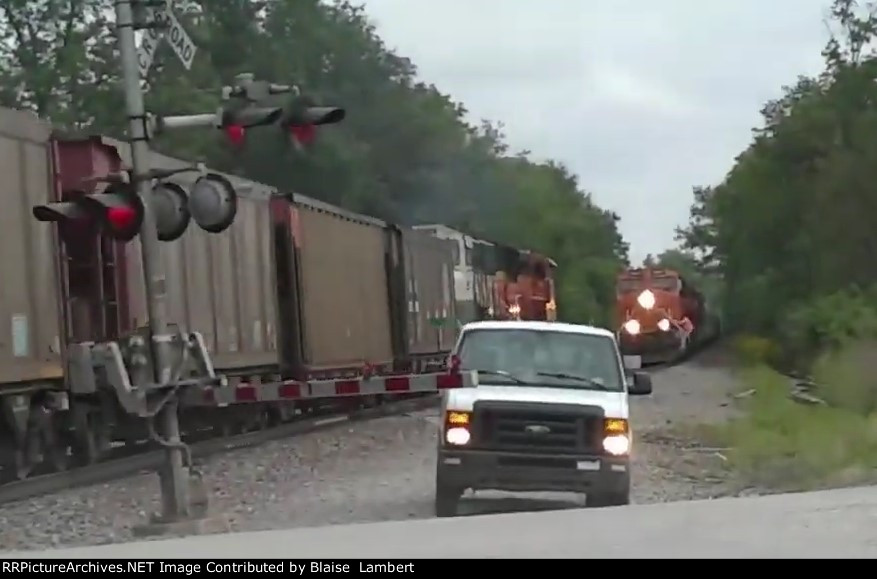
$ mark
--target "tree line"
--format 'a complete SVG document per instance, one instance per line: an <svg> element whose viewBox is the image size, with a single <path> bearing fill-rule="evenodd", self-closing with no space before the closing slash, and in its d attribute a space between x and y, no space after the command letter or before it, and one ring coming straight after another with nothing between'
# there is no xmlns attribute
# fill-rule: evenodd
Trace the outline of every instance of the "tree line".
<svg viewBox="0 0 877 579"><path fill-rule="evenodd" d="M783 87L781 96L761 108L762 124L753 130L753 142L738 155L732 169L718 185L694 187L689 224L676 232L684 250L697 258L700 270L722 276L726 325L733 330L775 338L781 346L781 363L804 364L818 351L840 345L850 339L877 336L877 116L877 56L870 44L877 29L874 3L834 0L830 9L831 39L823 51L825 69L814 77L800 76L793 85Z"/></svg>
<svg viewBox="0 0 877 579"><path fill-rule="evenodd" d="M184 71L167 45L162 46L145 81L147 108L155 113L180 114L213 111L220 104L220 88L240 72L252 72L259 78L298 85L322 101L349 109L346 121L322 133L306 155L290 152L280 135L268 129L249 132L244 153L232 151L222 140L201 130L159 137L152 146L169 154L206 161L213 167L401 224L441 222L479 236L546 253L559 262L558 299L560 317L572 321L594 320L608 323L615 273L628 259L628 247L618 230L619 216L599 207L562 163L531 161L527 151L510 151L500 123L482 121L474 126L465 120L466 108L417 76L415 64L385 46L363 8L346 1L292 0L212 0L178 3L177 14L199 48L191 71ZM59 125L92 133L122 134L124 121L110 0L10 0L0 5L0 105L31 110Z"/></svg>

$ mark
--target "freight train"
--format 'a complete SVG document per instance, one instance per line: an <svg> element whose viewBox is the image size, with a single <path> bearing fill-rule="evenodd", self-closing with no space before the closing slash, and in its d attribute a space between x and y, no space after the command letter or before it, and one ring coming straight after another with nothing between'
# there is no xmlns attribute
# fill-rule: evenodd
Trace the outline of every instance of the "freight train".
<svg viewBox="0 0 877 579"><path fill-rule="evenodd" d="M402 227L231 175L223 175L238 193L234 224L218 235L190 226L178 240L160 244L167 276L164 281L170 318L184 333L197 331L222 383L184 390L180 412L184 434L209 428L227 433L261 427L330 404L372 404L387 396L461 386L471 379L448 364L448 354L457 336L455 278L459 265L458 245L432 232ZM91 193L129 164L127 145L105 137L63 138L44 122L25 112L0 108L0 196L6 204L0 216L6 239L0 249L0 400L4 470L0 478L25 476L104 460L112 446L138 444L149 436L147 421L126 409L124 392L107 386L111 377L83 371L81 352L92 344L133 342L148 323L138 237L123 242L103 234L96 227L49 226L31 217L32 206L68 199L72 191ZM179 170L192 164L153 152L149 164L154 169ZM198 173L180 172L169 179L184 188L191 187Z"/></svg>
<svg viewBox="0 0 877 579"><path fill-rule="evenodd" d="M427 232L435 237L452 242L454 264L454 285L457 315L460 323L490 319L505 320L555 320L557 315L554 274L558 264L550 258L529 250L514 248L498 242L475 237L441 224L415 225L414 230Z"/></svg>
<svg viewBox="0 0 877 579"><path fill-rule="evenodd" d="M720 332L719 316L709 308L703 295L676 271L664 268L636 268L626 270L618 275L616 287L616 315L618 340L623 356L638 359L643 364L675 361L718 337Z"/></svg>

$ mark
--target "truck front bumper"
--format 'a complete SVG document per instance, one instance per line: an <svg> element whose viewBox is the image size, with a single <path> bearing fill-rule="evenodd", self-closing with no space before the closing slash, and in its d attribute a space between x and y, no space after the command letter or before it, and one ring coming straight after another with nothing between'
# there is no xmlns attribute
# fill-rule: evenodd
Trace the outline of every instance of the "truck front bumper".
<svg viewBox="0 0 877 579"><path fill-rule="evenodd" d="M630 486L629 458L598 455L549 455L442 448L438 454L437 479L441 486L459 489L516 491L520 492L541 491L551 491L592 493L611 492L626 492Z"/></svg>

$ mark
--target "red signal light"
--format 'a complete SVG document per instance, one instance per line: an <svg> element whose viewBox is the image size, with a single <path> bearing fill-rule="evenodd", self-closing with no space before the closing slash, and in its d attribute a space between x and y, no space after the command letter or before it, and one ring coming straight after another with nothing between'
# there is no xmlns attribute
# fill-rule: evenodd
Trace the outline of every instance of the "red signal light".
<svg viewBox="0 0 877 579"><path fill-rule="evenodd" d="M107 209L106 218L108 223L113 230L119 232L126 231L138 225L138 213L136 209L128 207L112 207Z"/></svg>
<svg viewBox="0 0 877 579"><path fill-rule="evenodd" d="M240 146L244 143L246 131L242 125L227 125L224 129L227 137L232 144L236 146Z"/></svg>
<svg viewBox="0 0 877 579"><path fill-rule="evenodd" d="M298 143L305 145L310 143L316 138L316 126L311 124L312 125L290 125L289 129L292 136Z"/></svg>

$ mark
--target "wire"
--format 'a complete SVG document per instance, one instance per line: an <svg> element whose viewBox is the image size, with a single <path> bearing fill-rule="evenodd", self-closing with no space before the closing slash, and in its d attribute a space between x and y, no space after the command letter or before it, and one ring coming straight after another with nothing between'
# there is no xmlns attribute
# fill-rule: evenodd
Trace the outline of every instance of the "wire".
<svg viewBox="0 0 877 579"><path fill-rule="evenodd" d="M190 469L194 468L190 446L181 440L172 442L160 436L155 428L155 418L177 394L180 388L177 384L166 392L153 409L148 411L145 415L149 437L163 447L168 448L177 448L182 450L184 455L184 465ZM190 357L182 331L178 329L179 342L182 346L182 354L179 362L167 382L163 383L160 387L165 387L178 383Z"/></svg>

